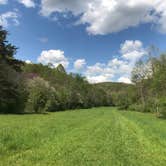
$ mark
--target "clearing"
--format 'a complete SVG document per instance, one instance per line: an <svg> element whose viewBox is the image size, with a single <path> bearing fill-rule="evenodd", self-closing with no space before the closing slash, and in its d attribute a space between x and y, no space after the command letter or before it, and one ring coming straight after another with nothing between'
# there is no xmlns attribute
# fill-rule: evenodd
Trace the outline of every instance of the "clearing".
<svg viewBox="0 0 166 166"><path fill-rule="evenodd" d="M0 115L0 165L5 166L37 166L53 165L62 166L96 166L100 165L107 166L166 166L166 120L156 118L154 115L127 111L117 111L116 108L100 107L102 108L97 108L82 110L78 110L61 112L49 113L45 115Z"/></svg>

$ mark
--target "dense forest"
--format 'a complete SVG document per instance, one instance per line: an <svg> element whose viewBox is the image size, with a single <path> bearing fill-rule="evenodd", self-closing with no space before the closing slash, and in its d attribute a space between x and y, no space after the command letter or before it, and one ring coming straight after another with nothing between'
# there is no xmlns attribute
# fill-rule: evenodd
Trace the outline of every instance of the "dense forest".
<svg viewBox="0 0 166 166"><path fill-rule="evenodd" d="M57 68L53 68L51 64L46 65L38 64L28 64L14 58L17 48L7 41L7 31L0 27L0 113L40 113L82 108L88 108L102 106L115 106L123 110L129 109L129 110L145 112L153 112L160 117L166 117L166 53L158 56L149 56L148 58L140 60L136 63L132 73L132 80L133 84L115 83L106 82L108 83L90 84L85 78L78 74L67 73L61 63Z"/></svg>

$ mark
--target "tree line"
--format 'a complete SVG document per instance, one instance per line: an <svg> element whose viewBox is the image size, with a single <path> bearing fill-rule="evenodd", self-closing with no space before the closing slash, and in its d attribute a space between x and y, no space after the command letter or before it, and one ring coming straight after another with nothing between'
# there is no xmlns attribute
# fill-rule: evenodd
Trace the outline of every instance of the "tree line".
<svg viewBox="0 0 166 166"><path fill-rule="evenodd" d="M156 51L157 52L155 47L151 47L149 54L149 55L138 60L135 65L131 74L131 77L133 84L111 83L103 83L97 84L97 86L103 89L106 93L110 94L112 102L113 105L118 107L121 110L129 110L143 112L150 112L154 113L159 117L166 117L166 54L156 54Z"/></svg>
<svg viewBox="0 0 166 166"><path fill-rule="evenodd" d="M89 84L85 77L83 77L79 74L67 73L61 64L56 68L52 68L51 64L46 65L38 64L28 64L14 58L17 48L7 41L7 31L0 27L0 113L37 113L59 111L71 109L88 108L100 106L116 106L120 109L124 110L129 109L135 111L150 112L154 112L159 116L166 116L166 54L156 57L152 57L138 61L135 66L132 73L132 80L133 84L115 83L111 83Z"/></svg>
<svg viewBox="0 0 166 166"><path fill-rule="evenodd" d="M1 28L0 29L0 113L39 113L49 111L58 111L70 109L83 108L88 108L98 106L107 106L111 104L107 101L107 97L105 92L101 89L94 86L88 83L85 78L77 74L72 74L74 73L67 74L64 68L61 64L56 68L52 68L51 64L46 65L38 64L28 64L24 62L18 60L14 58L17 48L11 44L6 40L7 36L7 31Z"/></svg>
<svg viewBox="0 0 166 166"><path fill-rule="evenodd" d="M136 91L137 101L130 106L131 110L139 110L143 112L153 112L157 114L159 116L166 117L166 54L162 54L158 56L151 56L146 60L142 60L140 59L136 64L132 72L132 82L135 83Z"/></svg>

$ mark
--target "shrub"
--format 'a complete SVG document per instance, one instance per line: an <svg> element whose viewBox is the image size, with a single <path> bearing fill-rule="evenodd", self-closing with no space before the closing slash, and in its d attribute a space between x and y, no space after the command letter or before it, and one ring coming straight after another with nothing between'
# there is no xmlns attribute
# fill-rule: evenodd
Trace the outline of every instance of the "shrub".
<svg viewBox="0 0 166 166"><path fill-rule="evenodd" d="M129 106L129 110L134 111L140 112L144 112L144 108L142 104L134 103L136 104L133 104Z"/></svg>
<svg viewBox="0 0 166 166"><path fill-rule="evenodd" d="M59 96L55 89L55 88L52 87L50 88L48 93L49 93L48 99L46 103L45 108L44 110L49 112L53 112L58 111L61 109L60 106L60 101Z"/></svg>
<svg viewBox="0 0 166 166"><path fill-rule="evenodd" d="M166 97L161 98L158 102L158 105L157 112L160 117L165 118L166 118Z"/></svg>
<svg viewBox="0 0 166 166"><path fill-rule="evenodd" d="M9 65L6 63L1 61L1 58L0 60L0 113L19 113L23 112L24 108L24 103L25 95L24 91L25 89L22 78L22 75L16 71Z"/></svg>
<svg viewBox="0 0 166 166"><path fill-rule="evenodd" d="M37 77L33 79L28 81L27 89L28 93L28 97L26 106L26 110L27 112L31 112L40 113L45 112L46 109L45 108L47 103L49 99L49 95L50 89L51 88L48 82L43 79L39 77Z"/></svg>

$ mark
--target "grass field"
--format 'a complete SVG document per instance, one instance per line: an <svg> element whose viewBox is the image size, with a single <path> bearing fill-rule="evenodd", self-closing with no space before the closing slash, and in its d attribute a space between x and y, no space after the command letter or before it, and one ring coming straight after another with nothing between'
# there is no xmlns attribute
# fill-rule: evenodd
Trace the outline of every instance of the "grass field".
<svg viewBox="0 0 166 166"><path fill-rule="evenodd" d="M166 120L158 119L153 115L133 112L128 112L118 111L114 108L93 108L95 109L80 110L51 113L44 115L0 115L0 165L5 166L16 166L14 165L23 166L47 166L51 165L62 166L96 166L100 165L107 166L166 166Z"/></svg>

